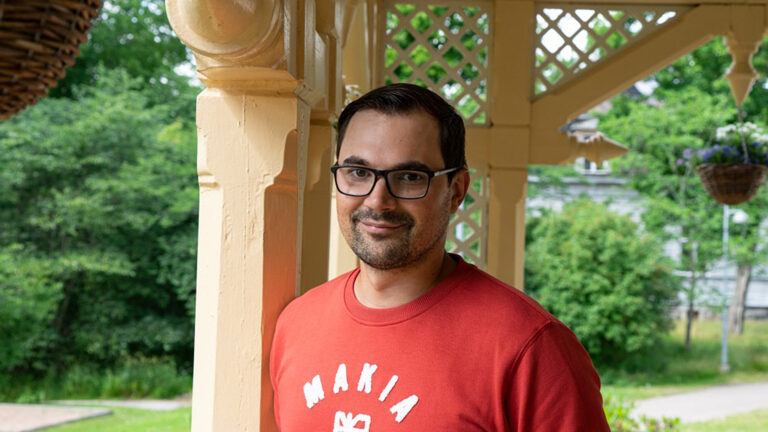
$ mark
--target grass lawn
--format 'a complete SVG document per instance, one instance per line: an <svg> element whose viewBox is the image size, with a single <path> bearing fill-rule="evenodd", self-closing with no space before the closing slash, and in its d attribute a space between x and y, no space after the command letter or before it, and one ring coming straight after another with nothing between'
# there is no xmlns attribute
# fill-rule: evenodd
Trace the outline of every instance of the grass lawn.
<svg viewBox="0 0 768 432"><path fill-rule="evenodd" d="M685 322L681 321L677 322L673 331L664 339L664 346L656 352L659 357L650 362L665 366L652 371L631 374L611 371L600 371L603 382L603 392L629 401L662 395L692 390L697 388L727 383L768 381L768 321L746 321L744 335L729 335L729 361L731 368L731 373L719 373L720 355L721 321L694 321L692 329L692 344L690 352L684 349Z"/></svg>
<svg viewBox="0 0 768 432"><path fill-rule="evenodd" d="M45 432L161 432L189 432L191 425L191 408L183 408L171 411L152 411L129 408L106 407L113 411L112 415L94 418L71 423L56 427L44 429Z"/></svg>
<svg viewBox="0 0 768 432"><path fill-rule="evenodd" d="M750 413L728 417L723 419L685 424L680 428L681 432L732 432L755 431L764 431L768 430L768 410L758 410Z"/></svg>

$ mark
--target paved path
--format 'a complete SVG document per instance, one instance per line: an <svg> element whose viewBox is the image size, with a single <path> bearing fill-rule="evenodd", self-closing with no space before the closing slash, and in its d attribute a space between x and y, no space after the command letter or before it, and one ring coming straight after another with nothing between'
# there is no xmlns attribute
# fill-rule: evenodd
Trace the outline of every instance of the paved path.
<svg viewBox="0 0 768 432"><path fill-rule="evenodd" d="M0 432L31 432L53 426L94 417L112 414L111 410L102 406L109 406L133 408L161 411L168 411L191 405L189 400L177 399L179 400L132 400L128 401L112 400L79 400L55 401L48 404L20 404L0 403ZM99 405L99 408L85 407L81 405Z"/></svg>
<svg viewBox="0 0 768 432"><path fill-rule="evenodd" d="M15 404L0 403L0 432L29 432L52 426L99 416L108 415L112 413L109 409L101 408L69 407L64 407L47 405Z"/></svg>
<svg viewBox="0 0 768 432"><path fill-rule="evenodd" d="M93 405L132 408L156 411L169 411L190 406L190 401L186 400L161 400L148 399L144 400L76 400L56 401L52 403L59 405L82 406Z"/></svg>
<svg viewBox="0 0 768 432"><path fill-rule="evenodd" d="M637 401L633 412L637 415L646 415L654 418L667 417L678 417L684 423L708 420L763 409L768 409L768 382L760 382L756 383L723 385L689 392L653 398Z"/></svg>

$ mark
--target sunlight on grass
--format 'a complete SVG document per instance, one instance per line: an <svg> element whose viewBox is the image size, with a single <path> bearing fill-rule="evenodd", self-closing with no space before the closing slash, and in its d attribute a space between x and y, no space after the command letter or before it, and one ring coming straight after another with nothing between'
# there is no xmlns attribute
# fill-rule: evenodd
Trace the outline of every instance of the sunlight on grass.
<svg viewBox="0 0 768 432"><path fill-rule="evenodd" d="M681 427L681 432L732 432L755 431L764 431L768 430L768 410L759 410L748 413L734 416L730 416L723 419L685 424Z"/></svg>
<svg viewBox="0 0 768 432"><path fill-rule="evenodd" d="M633 373L610 371L600 371L604 382L603 393L628 400L633 400L686 391L702 387L727 383L750 382L768 380L768 321L747 321L743 336L729 335L729 362L731 366L731 372L726 374L719 372L720 354L721 324L719 320L694 322L692 332L692 346L690 352L684 349L684 321L677 322L674 330L665 338L664 345L648 360L649 370Z"/></svg>
<svg viewBox="0 0 768 432"><path fill-rule="evenodd" d="M110 415L76 422L43 430L47 432L139 432L189 432L191 425L191 408L185 408L169 411L154 411L126 408L106 407L114 412Z"/></svg>

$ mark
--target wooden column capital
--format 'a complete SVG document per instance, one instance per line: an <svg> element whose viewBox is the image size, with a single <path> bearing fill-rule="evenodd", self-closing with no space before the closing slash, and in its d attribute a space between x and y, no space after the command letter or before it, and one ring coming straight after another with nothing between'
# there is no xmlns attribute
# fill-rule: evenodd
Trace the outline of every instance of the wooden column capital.
<svg viewBox="0 0 768 432"><path fill-rule="evenodd" d="M208 68L227 66L244 66L273 68L284 67L286 60L284 41L284 18L283 2L279 0L255 0L247 2L234 0L166 0L167 14L172 27L184 44L194 52L198 69L203 74Z"/></svg>

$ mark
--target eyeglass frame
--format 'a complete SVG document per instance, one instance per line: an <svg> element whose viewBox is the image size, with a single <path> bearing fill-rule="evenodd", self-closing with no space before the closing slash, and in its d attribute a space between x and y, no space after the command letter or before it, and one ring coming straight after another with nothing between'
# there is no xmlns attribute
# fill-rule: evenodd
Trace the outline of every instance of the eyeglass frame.
<svg viewBox="0 0 768 432"><path fill-rule="evenodd" d="M434 171L418 168L399 168L382 170L356 165L341 165L335 164L329 168L333 174L336 190L342 195L354 197L365 197L371 194L375 187L380 177L384 179L387 190L391 196L397 199L410 200L423 199L428 194L432 178L458 171L462 167L457 167ZM397 171L414 171L423 173L427 175L427 185L423 195L416 197L402 197L393 193L388 179L388 174ZM365 170L373 173L375 177L370 189L367 193L359 195L346 193L339 188L336 172L341 168L353 168Z"/></svg>

